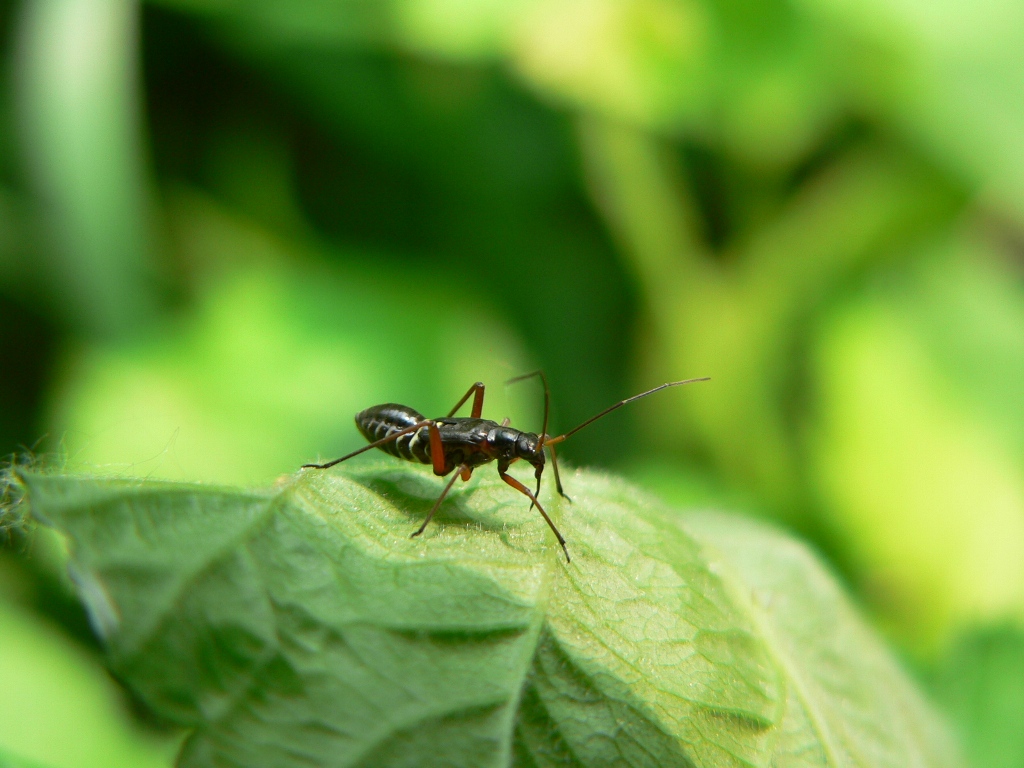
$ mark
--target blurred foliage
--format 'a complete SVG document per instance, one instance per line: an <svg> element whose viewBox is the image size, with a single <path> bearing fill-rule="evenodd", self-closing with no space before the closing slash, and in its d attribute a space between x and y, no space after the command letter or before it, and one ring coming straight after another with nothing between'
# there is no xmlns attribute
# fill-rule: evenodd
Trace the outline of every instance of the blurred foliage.
<svg viewBox="0 0 1024 768"><path fill-rule="evenodd" d="M1020 683L1024 676L1024 634L1017 625L997 625L968 633L958 639L935 675L932 683L938 699L953 716L960 729L964 744L975 765L997 768L1010 768L1024 764L1024 730L1019 726L1024 718L1024 690Z"/></svg>
<svg viewBox="0 0 1024 768"><path fill-rule="evenodd" d="M987 662L952 641L1021 627L1024 614L1024 277L1024 4L1003 0L922 3L905 0L381 0L159 0L10 0L0 10L0 453L27 448L61 455L67 464L164 477L257 483L357 444L351 413L374 402L402 400L429 414L443 412L478 378L488 383L487 415L537 429L540 393L528 384L505 394L502 380L539 365L552 381L553 429L567 429L620 398L667 379L711 375L711 382L659 395L592 426L564 446L568 462L619 467L675 500L729 505L781 521L823 548L865 605L920 668L981 676ZM1024 719L1012 696L980 681L969 696L947 698L981 768L1012 764ZM19 534L8 543L2 568L33 597L23 604L90 652L80 613L59 591L54 561L33 557ZM991 706L1004 725L974 736ZM0 761L23 755L0 733Z"/></svg>
<svg viewBox="0 0 1024 768"><path fill-rule="evenodd" d="M108 768L115 765L147 767L166 766L177 747L178 737L156 734L130 722L123 697L99 661L61 634L58 629L5 599L0 600L0 650L5 661L0 667L0 687L5 693L0 699L0 765L46 766L50 768Z"/></svg>
<svg viewBox="0 0 1024 768"><path fill-rule="evenodd" d="M871 286L832 309L812 352L819 400L810 455L827 512L848 540L859 569L868 574L867 589L899 631L914 630L910 640L937 640L948 627L1024 614L1024 565L1019 544L1024 540L1024 422L1019 395L1024 379L1024 290L1006 281L998 266L999 251L976 234L953 231L943 241L925 246L899 278Z"/></svg>
<svg viewBox="0 0 1024 768"><path fill-rule="evenodd" d="M489 317L483 305L469 297L441 313L422 317L390 309L420 302L419 285L430 283L411 270L327 269L314 252L294 252L247 221L231 220L205 200L192 198L168 207L182 218L176 231L184 255L196 263L213 263L220 253L244 254L242 263L228 268L198 295L193 313L130 343L94 346L74 362L73 382L55 418L66 427L63 446L71 463L140 474L220 482L257 483L294 470L304 458L347 453L364 441L356 431L340 428L383 391L395 402L421 403L430 412L447 412L473 380L498 381L527 367L521 343ZM502 387L491 390L487 403L497 414L510 415ZM461 286L452 280L442 291L459 294ZM410 370L431 375L408 376Z"/></svg>

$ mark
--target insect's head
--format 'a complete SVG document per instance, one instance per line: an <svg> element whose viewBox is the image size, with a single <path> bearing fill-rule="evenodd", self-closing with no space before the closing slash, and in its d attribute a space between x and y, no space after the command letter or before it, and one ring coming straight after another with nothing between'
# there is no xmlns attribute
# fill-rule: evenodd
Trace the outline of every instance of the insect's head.
<svg viewBox="0 0 1024 768"><path fill-rule="evenodd" d="M527 461L535 467L539 469L543 468L545 461L545 456L543 443L539 435L532 433L520 433L516 441L515 449L516 453L516 457Z"/></svg>
<svg viewBox="0 0 1024 768"><path fill-rule="evenodd" d="M536 468L542 468L545 461L543 442L538 434L523 432L507 426L502 426L491 430L487 437L487 442L498 457L511 461L518 459L527 461Z"/></svg>

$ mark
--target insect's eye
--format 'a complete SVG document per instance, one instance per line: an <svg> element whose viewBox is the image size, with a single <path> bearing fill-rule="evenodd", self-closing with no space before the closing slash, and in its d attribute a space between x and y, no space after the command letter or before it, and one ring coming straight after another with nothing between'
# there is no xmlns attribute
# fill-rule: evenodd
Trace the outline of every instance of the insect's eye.
<svg viewBox="0 0 1024 768"><path fill-rule="evenodd" d="M531 456L536 453L537 449L536 441L531 440L528 436L524 435L519 437L517 444L517 451L520 455Z"/></svg>

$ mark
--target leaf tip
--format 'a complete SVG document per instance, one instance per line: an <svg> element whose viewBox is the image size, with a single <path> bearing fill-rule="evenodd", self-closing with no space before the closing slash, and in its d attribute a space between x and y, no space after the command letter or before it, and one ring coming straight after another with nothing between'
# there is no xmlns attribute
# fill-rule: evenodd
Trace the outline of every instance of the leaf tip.
<svg viewBox="0 0 1024 768"><path fill-rule="evenodd" d="M25 536L40 519L33 511L30 502L31 491L34 479L57 470L60 462L43 456L37 455L26 449L8 456L0 462L0 543L8 542L12 539Z"/></svg>
<svg viewBox="0 0 1024 768"><path fill-rule="evenodd" d="M26 532L31 524L25 503L27 488L24 473L39 460L27 452L22 454L13 454L0 465L0 543L7 543Z"/></svg>

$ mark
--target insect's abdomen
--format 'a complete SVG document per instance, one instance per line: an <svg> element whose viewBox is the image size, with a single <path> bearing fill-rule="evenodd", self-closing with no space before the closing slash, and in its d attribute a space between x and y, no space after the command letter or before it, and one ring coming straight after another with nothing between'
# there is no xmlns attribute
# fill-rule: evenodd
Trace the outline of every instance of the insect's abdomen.
<svg viewBox="0 0 1024 768"><path fill-rule="evenodd" d="M407 406L391 403L371 407L357 414L355 420L357 427L369 442L375 442L425 420L425 417ZM379 447L382 450L398 458L426 464L431 464L431 459L428 428L425 426L420 429L402 436Z"/></svg>

